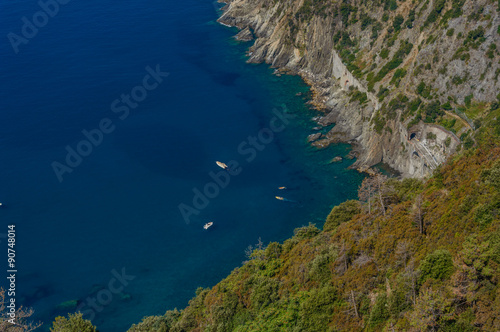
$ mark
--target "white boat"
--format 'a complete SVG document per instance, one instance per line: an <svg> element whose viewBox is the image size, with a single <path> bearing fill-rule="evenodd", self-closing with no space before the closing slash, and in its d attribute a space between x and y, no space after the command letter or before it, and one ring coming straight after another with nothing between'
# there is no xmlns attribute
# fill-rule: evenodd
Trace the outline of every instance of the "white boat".
<svg viewBox="0 0 500 332"><path fill-rule="evenodd" d="M216 161L216 164L220 167L226 170L228 169L228 167L225 163L218 161Z"/></svg>
<svg viewBox="0 0 500 332"><path fill-rule="evenodd" d="M206 230L212 226L213 224L213 222L209 222L207 223L202 227Z"/></svg>

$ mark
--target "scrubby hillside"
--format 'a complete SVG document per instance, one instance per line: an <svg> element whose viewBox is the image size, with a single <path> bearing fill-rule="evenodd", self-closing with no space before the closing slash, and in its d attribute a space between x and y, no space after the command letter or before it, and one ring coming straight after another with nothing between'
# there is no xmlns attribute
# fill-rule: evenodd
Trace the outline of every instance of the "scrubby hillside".
<svg viewBox="0 0 500 332"><path fill-rule="evenodd" d="M240 28L239 40L256 39L249 51L249 62L266 62L277 68L301 74L313 87L315 104L322 113L318 125L336 125L312 144L320 147L339 141L346 141L355 145L358 156L356 166L363 168L383 161L402 172L404 180L388 179L380 175L368 177L359 188L359 200L345 202L333 209L321 230L312 225L297 229L294 236L283 243L259 244L244 265L211 289L199 289L187 308L168 312L163 316L147 317L129 331L500 331L500 88L499 19L500 3L487 0L383 1L362 0L344 1L310 0L229 0L219 22Z"/></svg>
<svg viewBox="0 0 500 332"><path fill-rule="evenodd" d="M164 316L150 316L130 328L129 332L236 331L500 331L500 84L498 80L500 73L500 2L489 0L224 0L228 3L219 22L240 28L239 40L256 39L249 51L249 62L266 62L277 68L302 75L311 85L314 92L314 103L322 114L317 123L321 126L336 125L312 143L319 148L340 141L352 142L358 155L356 167L365 168L383 161L402 173L404 180L389 179L380 175L367 177L359 189L359 200L347 201L334 208L320 230L314 224L297 229L294 236L283 243L257 244L248 261L211 289L199 289L186 309L169 311Z"/></svg>
<svg viewBox="0 0 500 332"><path fill-rule="evenodd" d="M211 289L199 289L187 308L181 311L168 311L165 316L149 317L139 324L131 328L129 332L146 331L416 331L499 331L500 326L500 146L497 139L484 139L480 148L464 151L438 169L430 179L424 182L414 179L388 180L381 176L368 178L360 188L361 201L348 201L334 208L325 223L323 232L311 225L295 230L295 236L281 244L275 243L256 248L246 264L234 270L227 278Z"/></svg>
<svg viewBox="0 0 500 332"><path fill-rule="evenodd" d="M404 1L388 0L294 0L286 1L254 0L225 0L228 4L219 22L243 29L241 36L247 39L253 35L256 39L249 52L249 62L266 62L277 68L287 69L300 74L311 84L315 93L315 103L324 113L319 125L337 124L330 132L314 143L320 147L338 141L346 141L356 145L359 156L355 166L365 168L382 161L400 171L404 176L423 177L430 173L463 143L472 144L471 135L493 111L497 117L500 67L499 4L495 0L408 0Z"/></svg>

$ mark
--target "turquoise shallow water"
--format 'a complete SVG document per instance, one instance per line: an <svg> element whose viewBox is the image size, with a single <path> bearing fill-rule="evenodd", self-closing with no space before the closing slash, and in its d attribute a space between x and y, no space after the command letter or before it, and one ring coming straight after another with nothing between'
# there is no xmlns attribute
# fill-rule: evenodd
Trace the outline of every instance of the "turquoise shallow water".
<svg viewBox="0 0 500 332"><path fill-rule="evenodd" d="M62 302L74 300L102 331L123 331L146 315L161 314L168 309L184 307L197 288L213 286L244 260L244 249L261 238L264 242L284 240L293 234L293 229L311 222L321 225L332 206L353 197L362 177L356 172L345 169L351 163L328 164L334 156L348 154L348 145L338 145L319 151L307 146L306 139L316 124L310 119L318 114L306 106L308 87L297 77L272 75L273 70L264 65L246 65L245 51L249 45L235 42L231 37L236 31L216 24L218 5L208 1L190 0L182 2L149 0L141 2L69 2L15 54L7 38L2 39L0 53L1 100L0 119L0 200L5 206L0 210L1 234L11 222L17 226L18 302L35 308L37 319L48 323L56 316L76 308L56 308ZM220 172L215 160L238 160L243 170L187 224L179 211L179 203L191 204L194 188L201 189L212 180L208 172ZM67 145L74 149L86 138L82 132L97 128L102 119L109 119L114 128L60 183L51 166L54 161L65 163ZM148 67L157 66L170 74L124 119L112 110L111 103L141 84ZM276 110L284 110L294 117L282 132L276 134L249 163L238 150L238 146L267 127ZM0 0L0 29L5 36L10 32L21 33L22 16L31 18L40 8L36 1L23 0L14 3ZM123 269L131 277L120 294L109 293L110 284ZM99 295L105 304L92 308L88 301ZM208 233L201 228L206 221L215 221ZM298 203L277 201L275 195L283 196ZM276 190L280 186L287 186L289 191Z"/></svg>

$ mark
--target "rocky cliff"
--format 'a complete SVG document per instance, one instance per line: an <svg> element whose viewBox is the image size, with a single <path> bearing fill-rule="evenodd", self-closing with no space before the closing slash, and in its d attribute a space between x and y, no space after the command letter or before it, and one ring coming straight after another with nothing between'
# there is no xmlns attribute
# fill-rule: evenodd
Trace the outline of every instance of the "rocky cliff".
<svg viewBox="0 0 500 332"><path fill-rule="evenodd" d="M360 0L353 1L301 0L276 1L268 0L223 0L227 4L218 22L242 29L245 41L255 36L255 43L249 48L249 62L265 62L276 68L285 69L301 75L312 87L314 98L313 102L323 113L318 121L319 125L336 124L326 137L313 143L319 147L338 141L348 142L354 145L358 158L354 166L361 169L383 162L401 172L403 176L423 177L431 172L467 140L495 101L500 70L497 46L500 20L496 3L489 0L436 0L432 1Z"/></svg>

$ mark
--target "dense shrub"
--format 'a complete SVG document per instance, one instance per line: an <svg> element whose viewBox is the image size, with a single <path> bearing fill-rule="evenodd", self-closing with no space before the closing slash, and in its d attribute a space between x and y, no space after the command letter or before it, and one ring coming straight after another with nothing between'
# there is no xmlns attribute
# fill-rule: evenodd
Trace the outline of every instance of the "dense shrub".
<svg viewBox="0 0 500 332"><path fill-rule="evenodd" d="M428 16L426 21L424 24L424 26L435 22L441 13L446 3L446 0L435 0L433 9Z"/></svg>
<svg viewBox="0 0 500 332"><path fill-rule="evenodd" d="M168 312L163 316L152 316L144 317L142 321L137 324L135 324L127 331L130 332L157 331L158 332L168 332L175 322L182 314L177 310L166 311Z"/></svg>
<svg viewBox="0 0 500 332"><path fill-rule="evenodd" d="M487 184L491 185L497 189L499 192L500 190L500 163L498 160L490 169L483 171L481 175L483 179Z"/></svg>
<svg viewBox="0 0 500 332"><path fill-rule="evenodd" d="M377 82L383 79L391 70L395 69L402 63L404 59L411 51L414 45L407 41L401 41L400 49L394 54L392 59L388 63L384 65L374 78L374 82Z"/></svg>
<svg viewBox="0 0 500 332"><path fill-rule="evenodd" d="M294 229L294 237L298 239L302 239L311 238L317 235L320 231L314 224L309 224L308 226L304 226L299 228Z"/></svg>
<svg viewBox="0 0 500 332"><path fill-rule="evenodd" d="M393 27L395 31L399 31L401 29L401 25L402 25L404 21L404 17L402 15L398 14L395 18L393 23Z"/></svg>
<svg viewBox="0 0 500 332"><path fill-rule="evenodd" d="M359 202L354 200L351 200L344 202L337 206L333 208L327 218L323 228L326 231L334 229L341 224L350 220L355 215L361 212Z"/></svg>
<svg viewBox="0 0 500 332"><path fill-rule="evenodd" d="M55 318L55 320L52 325L50 329L51 332L96 332L97 330L92 324L90 320L86 320L82 318L82 313L77 313L75 314L69 314L68 318L60 316Z"/></svg>
<svg viewBox="0 0 500 332"><path fill-rule="evenodd" d="M413 23L416 17L415 16L415 10L413 9L411 9L408 16L407 21L406 19L405 26L409 29L411 29L413 27Z"/></svg>
<svg viewBox="0 0 500 332"><path fill-rule="evenodd" d="M453 272L454 268L451 253L447 250L437 250L432 253L428 255L421 261L420 266L421 275L420 278L420 283L424 282L430 278L438 280L443 280L449 278Z"/></svg>
<svg viewBox="0 0 500 332"><path fill-rule="evenodd" d="M260 310L268 306L279 299L278 293L280 282L272 278L259 277L252 283L252 291L250 295L250 299L252 306L255 310Z"/></svg>
<svg viewBox="0 0 500 332"><path fill-rule="evenodd" d="M426 136L426 139L431 140L435 140L437 137L434 133L430 132L428 132Z"/></svg>
<svg viewBox="0 0 500 332"><path fill-rule="evenodd" d="M431 98L430 97L431 91L431 86L427 86L423 81L417 86L416 93L427 99Z"/></svg>
<svg viewBox="0 0 500 332"><path fill-rule="evenodd" d="M299 322L297 331L323 332L327 330L328 324L334 308L331 304L336 301L337 293L336 289L331 286L325 286L325 287L314 289L306 293L301 303L299 313Z"/></svg>
<svg viewBox="0 0 500 332"><path fill-rule="evenodd" d="M383 294L378 295L376 299L375 303L370 313L368 325L372 328L376 328L378 326L383 324L387 319L390 315L388 309L387 297L385 293L381 293Z"/></svg>

